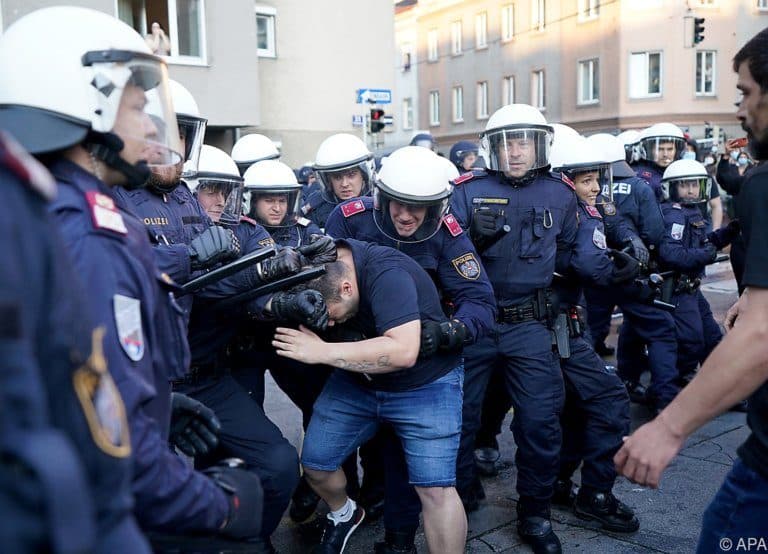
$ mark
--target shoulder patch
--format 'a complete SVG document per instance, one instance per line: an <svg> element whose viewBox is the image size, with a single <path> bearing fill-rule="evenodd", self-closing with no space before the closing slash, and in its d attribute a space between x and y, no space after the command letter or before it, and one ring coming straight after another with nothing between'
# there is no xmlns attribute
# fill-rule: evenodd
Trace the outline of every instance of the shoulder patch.
<svg viewBox="0 0 768 554"><path fill-rule="evenodd" d="M671 237L675 240L681 240L683 236L685 226L683 224L673 223L671 230Z"/></svg>
<svg viewBox="0 0 768 554"><path fill-rule="evenodd" d="M652 178L652 173L649 171L645 170L641 172L641 175L644 179L648 180Z"/></svg>
<svg viewBox="0 0 768 554"><path fill-rule="evenodd" d="M470 252L453 259L452 263L459 274L462 277L469 280L477 280L481 273L480 265L474 254Z"/></svg>
<svg viewBox="0 0 768 554"><path fill-rule="evenodd" d="M116 294L113 298L113 309L117 331L120 343L127 356L134 362L141 360L144 354L145 345L144 341L141 314L141 301L124 295Z"/></svg>
<svg viewBox="0 0 768 554"><path fill-rule="evenodd" d="M301 212L305 215L309 214L312 210L313 209L311 205L312 204L306 203L300 208Z"/></svg>
<svg viewBox="0 0 768 554"><path fill-rule="evenodd" d="M617 213L615 204L612 202L605 202L603 205L603 210L606 216L613 216Z"/></svg>
<svg viewBox="0 0 768 554"><path fill-rule="evenodd" d="M598 227L594 227L592 239L595 246L602 250L607 249L606 236Z"/></svg>
<svg viewBox="0 0 768 554"><path fill-rule="evenodd" d="M567 185L573 190L575 191L575 186L573 181L563 172L561 172L560 175L561 181Z"/></svg>
<svg viewBox="0 0 768 554"><path fill-rule="evenodd" d="M42 164L22 149L20 145L5 132L0 131L0 162L28 184L47 201L53 200L56 195L56 182Z"/></svg>
<svg viewBox="0 0 768 554"><path fill-rule="evenodd" d="M296 221L297 225L299 225L303 227L307 227L312 222L308 219L303 217L299 217Z"/></svg>
<svg viewBox="0 0 768 554"><path fill-rule="evenodd" d="M263 247L269 247L275 245L275 240L271 237L270 237L258 241L258 244Z"/></svg>
<svg viewBox="0 0 768 554"><path fill-rule="evenodd" d="M443 222L452 236L455 237L460 235L463 231L460 225L456 219L452 214L448 214L443 217Z"/></svg>
<svg viewBox="0 0 768 554"><path fill-rule="evenodd" d="M475 174L471 171L470 171L461 175L455 179L454 179L453 183L456 185L461 185L461 184L469 181L474 178Z"/></svg>
<svg viewBox="0 0 768 554"><path fill-rule="evenodd" d="M244 222L254 226L258 226L258 223L254 220L253 219L243 215L242 214L239 221Z"/></svg>
<svg viewBox="0 0 768 554"><path fill-rule="evenodd" d="M86 198L90 208L93 223L96 228L109 230L123 235L127 234L127 229L121 213L119 211L112 198L102 193L95 191L87 191Z"/></svg>
<svg viewBox="0 0 768 554"><path fill-rule="evenodd" d="M341 210L345 218L351 217L351 216L365 211L365 206L362 200L354 200L341 205Z"/></svg>
<svg viewBox="0 0 768 554"><path fill-rule="evenodd" d="M589 205L584 204L585 209L588 214L593 218L602 219L602 217L599 211L596 207Z"/></svg>

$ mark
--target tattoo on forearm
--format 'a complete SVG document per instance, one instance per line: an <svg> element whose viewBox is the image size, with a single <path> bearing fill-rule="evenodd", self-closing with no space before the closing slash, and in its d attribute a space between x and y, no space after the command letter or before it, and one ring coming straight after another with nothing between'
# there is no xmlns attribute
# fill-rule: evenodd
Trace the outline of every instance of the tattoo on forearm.
<svg viewBox="0 0 768 554"><path fill-rule="evenodd" d="M341 358L334 361L335 366L349 371L364 372L379 368L386 368L391 367L389 356L384 355L379 357L375 362L371 361L351 362Z"/></svg>

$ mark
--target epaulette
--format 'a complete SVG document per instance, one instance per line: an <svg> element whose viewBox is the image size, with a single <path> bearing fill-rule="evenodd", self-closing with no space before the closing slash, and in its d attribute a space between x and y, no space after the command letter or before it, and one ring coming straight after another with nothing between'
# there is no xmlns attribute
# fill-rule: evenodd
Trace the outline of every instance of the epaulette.
<svg viewBox="0 0 768 554"><path fill-rule="evenodd" d="M253 220L253 219L243 215L241 215L240 220L241 222L245 222L250 224L254 226L258 226L259 225L257 221Z"/></svg>
<svg viewBox="0 0 768 554"><path fill-rule="evenodd" d="M675 209L682 210L682 208L681 204L677 203L672 203L671 206Z"/></svg>
<svg viewBox="0 0 768 554"><path fill-rule="evenodd" d="M585 207L585 211L592 217L598 219L602 219L602 216L597 208L593 206L585 204L584 207Z"/></svg>
<svg viewBox="0 0 768 554"><path fill-rule="evenodd" d="M341 205L341 211L345 218L348 218L354 215L365 211L365 206L362 200L357 199L348 202Z"/></svg>
<svg viewBox="0 0 768 554"><path fill-rule="evenodd" d="M45 199L50 201L56 197L56 184L54 179L40 163L22 149L7 133L0 131L0 162Z"/></svg>
<svg viewBox="0 0 768 554"><path fill-rule="evenodd" d="M108 230L122 235L126 235L128 231L122 215L111 197L97 191L86 191L86 200L89 207L94 228Z"/></svg>
<svg viewBox="0 0 768 554"><path fill-rule="evenodd" d="M450 234L454 237L458 236L462 234L463 230L458 222L455 217L451 214L446 214L443 218L443 222L447 228Z"/></svg>
<svg viewBox="0 0 768 554"><path fill-rule="evenodd" d="M308 219L303 217L299 217L296 221L297 225L299 225L303 227L306 227L312 222Z"/></svg>
<svg viewBox="0 0 768 554"><path fill-rule="evenodd" d="M567 185L573 190L575 191L575 186L573 181L563 172L561 172L560 175L560 180Z"/></svg>
<svg viewBox="0 0 768 554"><path fill-rule="evenodd" d="M454 185L458 185L457 186L469 181L475 177L474 172L473 174L472 170L461 175L453 180Z"/></svg>

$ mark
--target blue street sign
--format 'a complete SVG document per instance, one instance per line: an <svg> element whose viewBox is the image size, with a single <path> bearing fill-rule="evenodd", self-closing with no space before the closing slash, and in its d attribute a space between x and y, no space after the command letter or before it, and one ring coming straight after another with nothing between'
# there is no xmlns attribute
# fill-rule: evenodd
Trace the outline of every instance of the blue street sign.
<svg viewBox="0 0 768 554"><path fill-rule="evenodd" d="M355 127L362 127L363 125L363 115L352 115L352 126Z"/></svg>
<svg viewBox="0 0 768 554"><path fill-rule="evenodd" d="M387 104L391 103L391 89L357 89L356 103L368 103Z"/></svg>

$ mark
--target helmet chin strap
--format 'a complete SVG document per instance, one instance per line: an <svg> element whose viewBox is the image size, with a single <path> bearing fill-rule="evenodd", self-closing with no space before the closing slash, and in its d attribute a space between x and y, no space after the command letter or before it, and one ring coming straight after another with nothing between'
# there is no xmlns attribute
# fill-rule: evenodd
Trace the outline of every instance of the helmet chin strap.
<svg viewBox="0 0 768 554"><path fill-rule="evenodd" d="M85 141L89 151L96 159L100 160L113 169L123 174L127 180L122 186L129 190L143 188L150 175L150 169L146 162L142 160L135 164L131 164L119 156L124 147L124 142L115 133L100 133L90 132Z"/></svg>
<svg viewBox="0 0 768 554"><path fill-rule="evenodd" d="M549 169L549 165L544 167L530 170L526 172L526 174L521 177L509 177L503 172L499 171L498 173L504 183L509 184L516 187L525 186L531 183L538 177L545 174Z"/></svg>

